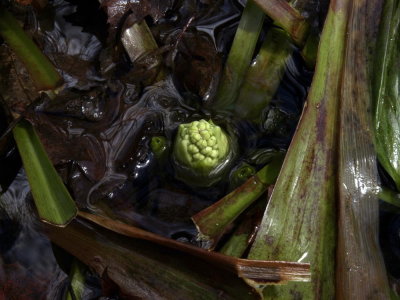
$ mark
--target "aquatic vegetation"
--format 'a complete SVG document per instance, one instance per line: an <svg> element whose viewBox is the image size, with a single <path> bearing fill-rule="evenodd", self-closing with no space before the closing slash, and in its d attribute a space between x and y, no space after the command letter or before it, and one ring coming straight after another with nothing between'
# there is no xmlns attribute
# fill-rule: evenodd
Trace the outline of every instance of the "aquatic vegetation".
<svg viewBox="0 0 400 300"><path fill-rule="evenodd" d="M269 0L173 1L86 0L24 1L7 0L0 3L0 96L2 111L0 161L8 164L15 156L7 155L16 140L25 167L0 203L0 248L0 298L11 292L4 289L3 269L19 271L27 260L22 254L51 253L49 263L57 275L33 291L52 299L99 298L185 298L268 299L352 297L378 295L386 299L399 278L398 271L384 265L396 260L398 249L388 242L398 237L398 189L396 178L396 151L386 152L385 145L395 150L396 114L397 62L398 0L386 0L381 19L382 1ZM381 233L383 257L378 242L378 211L391 217ZM7 188L15 175L14 171L0 178L0 186ZM373 75L369 63L377 56ZM375 122L375 137L371 134L372 118ZM33 195L27 197L27 179ZM386 202L380 207L377 197ZM374 82L372 94L368 82ZM375 109L374 119L368 114ZM382 165L376 168L377 157Z"/></svg>
<svg viewBox="0 0 400 300"><path fill-rule="evenodd" d="M232 138L227 135L220 126L216 125L211 121L200 120L187 124L180 124L176 135L174 144L173 157L175 164L177 178L191 184L199 186L208 186L213 184L221 178L233 160L234 152L236 147L235 142Z"/></svg>

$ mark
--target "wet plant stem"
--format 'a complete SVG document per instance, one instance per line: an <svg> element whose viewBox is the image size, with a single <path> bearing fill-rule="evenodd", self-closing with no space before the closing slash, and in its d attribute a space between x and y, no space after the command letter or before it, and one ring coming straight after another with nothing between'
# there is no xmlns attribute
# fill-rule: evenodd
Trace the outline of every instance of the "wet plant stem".
<svg viewBox="0 0 400 300"><path fill-rule="evenodd" d="M227 59L219 85L215 100L213 104L213 109L231 109L234 102L235 102L237 95L253 56L256 45L264 20L264 12L255 4L253 0L249 0L245 7L230 51Z"/></svg>
<svg viewBox="0 0 400 300"><path fill-rule="evenodd" d="M279 173L283 159L283 154L277 157L253 176L248 179L245 183L230 193L214 204L193 216L192 219L196 226L199 232L199 239L206 241L209 247L213 248L220 237L226 230L231 223L247 208L254 202L267 190L268 186L274 183Z"/></svg>
<svg viewBox="0 0 400 300"><path fill-rule="evenodd" d="M276 24L284 29L290 36L296 45L302 48L308 36L309 30L309 25L305 18L294 8L290 4L284 0L254 0L260 7Z"/></svg>
<svg viewBox="0 0 400 300"><path fill-rule="evenodd" d="M277 91L285 72L287 63L290 58L295 47L293 46L291 37L289 36L288 32L278 27L272 27L268 32L259 52L253 62L249 67L244 80L243 84L240 89L239 95L235 104L235 114L239 117L257 123L262 123L262 112L269 104L275 95ZM307 38L301 53L306 64L309 69L313 69L315 64L319 41L319 35L315 32L311 32ZM300 13L308 1L297 2L297 7ZM285 3L284 5L290 5L295 1L291 1L289 4ZM280 25L276 21L275 25ZM297 12L295 8L292 9Z"/></svg>
<svg viewBox="0 0 400 300"><path fill-rule="evenodd" d="M77 215L77 209L74 202L50 160L36 132L31 124L25 120L21 120L13 130L14 137L18 147L28 179L36 206L40 219L48 223L59 226L65 226Z"/></svg>
<svg viewBox="0 0 400 300"><path fill-rule="evenodd" d="M243 84L240 89L239 95L235 104L235 114L241 118L260 123L263 109L268 106L275 94L280 84L284 74L287 62L293 50L289 36L281 28L271 28L268 32L265 40L261 48L254 61L248 69Z"/></svg>

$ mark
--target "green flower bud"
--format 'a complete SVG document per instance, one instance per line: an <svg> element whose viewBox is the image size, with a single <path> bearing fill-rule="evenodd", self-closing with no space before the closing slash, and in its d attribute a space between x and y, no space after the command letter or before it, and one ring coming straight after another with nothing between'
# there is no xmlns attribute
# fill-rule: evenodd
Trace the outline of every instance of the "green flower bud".
<svg viewBox="0 0 400 300"><path fill-rule="evenodd" d="M186 124L180 124L174 145L173 156L176 168L177 177L182 180L192 185L203 186L209 186L219 180L220 175L232 159L233 155L233 150L231 146L232 142L229 136L218 126L205 120L201 120Z"/></svg>

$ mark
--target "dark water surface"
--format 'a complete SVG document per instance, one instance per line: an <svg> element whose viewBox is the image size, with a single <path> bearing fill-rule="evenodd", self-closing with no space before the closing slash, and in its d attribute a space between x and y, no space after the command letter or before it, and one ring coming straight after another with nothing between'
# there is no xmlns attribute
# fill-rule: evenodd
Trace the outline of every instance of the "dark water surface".
<svg viewBox="0 0 400 300"><path fill-rule="evenodd" d="M171 145L179 124L203 118L210 118L229 132L241 144L232 171L245 162L257 168L265 164L271 152L287 148L303 106L312 73L305 70L300 57L296 52L289 62L283 82L270 106L264 113L264 120L278 116L280 121L278 127L272 122L267 122L268 128L237 119L228 114L204 110L203 104L210 100L213 85L226 55L239 19L242 6L236 1L221 1L213 6L188 1L176 11L166 14L166 18L152 25L159 46L166 49L165 60L171 73L165 80L144 88L141 82L135 80L137 73L130 65L124 52L116 52L121 56L106 63L110 49L101 37L102 33L87 29L87 23L81 28L83 5L78 6L59 0L53 2L55 15L53 26L47 25L48 30L38 30L35 35L41 41L45 52L55 63L60 70L66 82L65 88L55 100L42 99L28 118L34 123L53 162L58 168L80 208L109 216L165 236L192 240L196 233L190 217L211 204L227 193L232 186L229 181L230 175L212 188L194 188L174 178L174 170L168 158L162 161L156 159L150 148L150 139L155 136L164 136ZM181 44L195 42L204 51L192 54L197 49L188 49L177 46L172 50L168 50L169 44L176 37L182 39ZM220 59L206 62L211 66L204 66L197 71L193 60L209 59L213 48L219 50L212 55ZM205 76L204 71L213 75L196 86L197 79L187 79L192 71L197 78ZM188 61L192 63L193 69L181 70L190 56ZM35 26L39 29L45 21L38 19ZM182 28L190 22L190 26L182 33Z"/></svg>

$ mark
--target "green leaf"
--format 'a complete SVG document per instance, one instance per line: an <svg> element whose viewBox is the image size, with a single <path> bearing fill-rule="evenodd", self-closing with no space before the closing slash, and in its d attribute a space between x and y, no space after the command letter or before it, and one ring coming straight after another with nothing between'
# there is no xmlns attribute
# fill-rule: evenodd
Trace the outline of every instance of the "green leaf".
<svg viewBox="0 0 400 300"><path fill-rule="evenodd" d="M400 88L399 84L400 78L400 12L399 1L393 0L388 0L386 3L385 14L382 20L376 56L376 62L374 72L373 90L375 103L375 145L379 161L395 182L398 190L400 190L400 105Z"/></svg>
<svg viewBox="0 0 400 300"><path fill-rule="evenodd" d="M44 221L57 226L66 226L77 214L77 208L66 187L49 159L37 134L31 124L26 121L20 121L13 130L14 137L18 147L31 188L33 196L38 212L40 218Z"/></svg>
<svg viewBox="0 0 400 300"><path fill-rule="evenodd" d="M382 0L358 0L357 5L353 5L352 1L348 1L350 11L347 23L346 53L340 92L341 96L339 132L338 183L339 196L337 205L339 218L337 223L338 233L336 256L336 294L338 299L389 299L389 286L384 262L379 245L379 229L378 174L376 157L373 145L372 99L370 85L370 47L375 44L377 28L380 17Z"/></svg>
<svg viewBox="0 0 400 300"><path fill-rule="evenodd" d="M337 120L339 107L341 78L343 66L349 2L345 0L331 2L321 39L318 55L316 71L302 116L292 141L263 218L258 234L249 254L250 259L282 260L311 263L312 279L310 283L290 283L284 286L267 286L264 290L265 299L333 299L334 293L335 230L336 163L338 129Z"/></svg>

